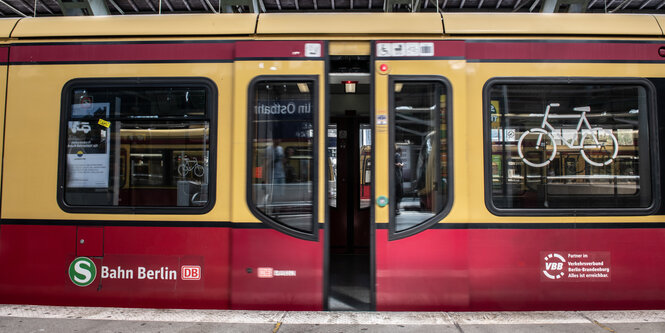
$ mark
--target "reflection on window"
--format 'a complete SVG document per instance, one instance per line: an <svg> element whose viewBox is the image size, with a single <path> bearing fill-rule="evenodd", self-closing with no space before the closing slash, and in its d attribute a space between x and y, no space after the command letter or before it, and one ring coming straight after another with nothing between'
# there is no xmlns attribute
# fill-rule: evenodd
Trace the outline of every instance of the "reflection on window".
<svg viewBox="0 0 665 333"><path fill-rule="evenodd" d="M491 126L492 202L496 208L599 208L648 207L651 202L647 128L647 92L644 86L627 84L494 84L490 90L488 114Z"/></svg>
<svg viewBox="0 0 665 333"><path fill-rule="evenodd" d="M328 189L328 194L329 206L337 208L337 124L329 124L328 127Z"/></svg>
<svg viewBox="0 0 665 333"><path fill-rule="evenodd" d="M360 208L367 208L370 206L371 180L372 167L371 162L371 125L367 124L360 124L359 134L360 154L360 196L359 194L360 202Z"/></svg>
<svg viewBox="0 0 665 333"><path fill-rule="evenodd" d="M250 108L252 150L251 155L252 170L251 181L251 196L254 206L263 214L273 220L300 231L313 232L313 169L315 171L313 146L314 142L314 116L312 108L312 82L278 81L260 81L254 84L254 99Z"/></svg>
<svg viewBox="0 0 665 333"><path fill-rule="evenodd" d="M80 84L72 86L69 93L71 103L67 111L67 141L64 200L69 206L125 206L140 207L203 206L208 202L209 114L210 90L204 87L182 87L110 86Z"/></svg>
<svg viewBox="0 0 665 333"><path fill-rule="evenodd" d="M394 130L393 183L393 197L396 231L402 231L422 223L443 211L448 200L448 170L446 108L446 87L440 82L431 82L399 81L394 83Z"/></svg>

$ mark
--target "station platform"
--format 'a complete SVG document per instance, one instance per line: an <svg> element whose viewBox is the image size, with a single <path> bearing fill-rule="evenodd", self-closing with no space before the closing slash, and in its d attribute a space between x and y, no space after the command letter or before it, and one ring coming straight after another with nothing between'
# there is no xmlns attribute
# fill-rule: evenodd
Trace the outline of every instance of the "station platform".
<svg viewBox="0 0 665 333"><path fill-rule="evenodd" d="M264 332L268 333L303 332L449 332L457 333L466 332L638 332L665 332L665 311L580 311L558 312L304 312L270 311L150 309L67 307L19 305L0 305L0 332L219 332Z"/></svg>

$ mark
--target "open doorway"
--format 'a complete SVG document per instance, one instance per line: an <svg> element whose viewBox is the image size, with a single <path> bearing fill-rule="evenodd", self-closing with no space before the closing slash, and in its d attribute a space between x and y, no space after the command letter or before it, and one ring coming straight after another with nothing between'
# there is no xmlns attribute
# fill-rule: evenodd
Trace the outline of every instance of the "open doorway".
<svg viewBox="0 0 665 333"><path fill-rule="evenodd" d="M371 310L371 284L370 264L371 248L370 233L371 227L372 137L370 121L370 81L368 56L331 56L329 86L329 126L328 130L329 179L329 227L328 250L329 257L328 270L328 310Z"/></svg>

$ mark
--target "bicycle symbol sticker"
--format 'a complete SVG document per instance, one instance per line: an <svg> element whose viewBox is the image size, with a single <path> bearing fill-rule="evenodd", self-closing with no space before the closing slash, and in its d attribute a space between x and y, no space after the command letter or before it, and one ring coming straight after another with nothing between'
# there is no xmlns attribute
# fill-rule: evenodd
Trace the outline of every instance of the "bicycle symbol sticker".
<svg viewBox="0 0 665 333"><path fill-rule="evenodd" d="M179 176L185 177L191 172L193 172L194 176L198 177L202 177L205 171L204 167L199 163L195 157L191 158L185 157L180 159L180 163L177 169Z"/></svg>
<svg viewBox="0 0 665 333"><path fill-rule="evenodd" d="M524 132L518 140L518 154L524 163L533 167L545 167L555 158L557 151L557 144L555 140L560 140L562 144L571 149L577 149L585 161L594 166L604 166L613 162L618 153L618 142L611 130L598 127L592 128L586 116L590 110L590 106L576 107L573 110L581 114L550 114L551 108L560 106L560 103L550 103L546 108L540 128L532 128ZM555 128L548 121L555 118L564 119L579 119L575 129L564 134L564 130ZM548 158L544 161L532 156L525 156L524 150L531 151L540 151ZM607 138L611 139L611 144L607 145ZM579 137L580 141L576 146L575 142Z"/></svg>
<svg viewBox="0 0 665 333"><path fill-rule="evenodd" d="M550 110L554 107L558 107L560 103L550 103L545 110L543 121L540 126L528 130L522 134L517 142L517 151L524 163L536 168L541 168L551 163L557 152L557 144L555 140L559 140L570 149L577 149L586 162L594 166L604 166L613 162L619 151L619 144L612 131L599 127L593 128L587 119L587 112L591 111L591 107L585 106L573 108L574 111L580 112L580 114L550 114ZM579 119L575 130L567 131L564 136L564 131L556 128L550 124L549 120L554 118L565 119ZM524 150L541 151L548 158L541 163L542 158L537 160L524 154ZM607 137L611 140L611 144L607 145ZM580 141L576 146L575 142L579 137Z"/></svg>

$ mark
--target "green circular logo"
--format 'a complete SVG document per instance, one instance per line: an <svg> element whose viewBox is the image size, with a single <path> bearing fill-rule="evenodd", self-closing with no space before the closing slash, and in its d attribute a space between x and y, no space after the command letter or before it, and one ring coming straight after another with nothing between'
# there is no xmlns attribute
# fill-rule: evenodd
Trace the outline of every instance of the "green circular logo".
<svg viewBox="0 0 665 333"><path fill-rule="evenodd" d="M380 207L385 207L388 203L388 198L384 196L379 196L377 199L377 203L379 206Z"/></svg>
<svg viewBox="0 0 665 333"><path fill-rule="evenodd" d="M90 285L95 279L97 271L96 267L93 261L86 257L78 257L72 261L69 267L69 276L71 280L74 284L78 286L83 287Z"/></svg>

